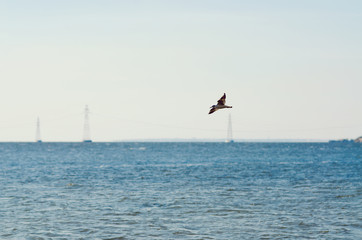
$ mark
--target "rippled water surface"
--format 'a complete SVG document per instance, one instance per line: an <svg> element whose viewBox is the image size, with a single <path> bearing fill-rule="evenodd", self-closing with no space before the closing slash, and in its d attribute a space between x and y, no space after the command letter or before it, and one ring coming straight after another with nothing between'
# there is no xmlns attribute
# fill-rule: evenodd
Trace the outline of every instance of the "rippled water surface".
<svg viewBox="0 0 362 240"><path fill-rule="evenodd" d="M296 143L71 143L0 143L0 239L362 239L362 144Z"/></svg>

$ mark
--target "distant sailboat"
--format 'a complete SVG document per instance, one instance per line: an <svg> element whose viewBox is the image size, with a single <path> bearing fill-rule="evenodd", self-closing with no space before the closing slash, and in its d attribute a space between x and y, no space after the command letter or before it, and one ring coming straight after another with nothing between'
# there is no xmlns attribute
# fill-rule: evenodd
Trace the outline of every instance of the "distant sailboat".
<svg viewBox="0 0 362 240"><path fill-rule="evenodd" d="M83 137L83 142L92 142L90 133L89 118L89 110L88 105L86 105L84 113L84 120Z"/></svg>
<svg viewBox="0 0 362 240"><path fill-rule="evenodd" d="M232 143L234 142L232 134L232 127L231 114L229 114L228 126L227 131L227 136L225 142L228 143Z"/></svg>
<svg viewBox="0 0 362 240"><path fill-rule="evenodd" d="M40 127L40 121L38 116L37 120L36 129L36 142L42 142L41 138Z"/></svg>

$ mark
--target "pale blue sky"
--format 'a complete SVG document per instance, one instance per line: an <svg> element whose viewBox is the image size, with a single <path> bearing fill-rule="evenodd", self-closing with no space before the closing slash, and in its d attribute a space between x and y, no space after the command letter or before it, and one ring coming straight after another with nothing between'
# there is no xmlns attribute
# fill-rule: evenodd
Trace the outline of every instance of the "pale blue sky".
<svg viewBox="0 0 362 240"><path fill-rule="evenodd" d="M78 141L82 139L83 111L87 103L91 112L90 121L92 138L96 141L154 138L225 138L228 114L232 113L234 137L248 139L271 138L296 138L321 139L354 138L362 135L362 1L212 1L208 0L178 1L92 1L88 0L70 1L40 1L10 0L0 2L0 107L1 111L0 128L0 141L34 141L36 118L40 117L43 141ZM215 103L225 91L227 95L227 102L234 107L207 115L210 106Z"/></svg>

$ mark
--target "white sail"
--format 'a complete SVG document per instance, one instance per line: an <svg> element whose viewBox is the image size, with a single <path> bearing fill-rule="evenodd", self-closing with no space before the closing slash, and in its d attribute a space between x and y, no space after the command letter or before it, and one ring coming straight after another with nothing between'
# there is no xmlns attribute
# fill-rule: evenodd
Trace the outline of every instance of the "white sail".
<svg viewBox="0 0 362 240"><path fill-rule="evenodd" d="M84 121L83 138L83 142L92 142L91 138L89 122L89 110L88 105L86 105L84 115Z"/></svg>
<svg viewBox="0 0 362 240"><path fill-rule="evenodd" d="M226 141L227 143L232 142L234 142L232 132L232 127L231 114L229 114L228 126L227 130L227 134Z"/></svg>
<svg viewBox="0 0 362 240"><path fill-rule="evenodd" d="M38 116L37 120L36 129L36 142L42 142L41 138L40 125L40 121Z"/></svg>

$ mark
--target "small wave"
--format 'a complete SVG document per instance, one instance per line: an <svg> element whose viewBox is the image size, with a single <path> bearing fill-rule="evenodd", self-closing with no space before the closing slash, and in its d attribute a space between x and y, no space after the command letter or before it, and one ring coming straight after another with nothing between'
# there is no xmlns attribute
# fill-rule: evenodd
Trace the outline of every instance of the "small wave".
<svg viewBox="0 0 362 240"><path fill-rule="evenodd" d="M66 188L81 188L82 186L82 185L74 183L68 183L66 186Z"/></svg>
<svg viewBox="0 0 362 240"><path fill-rule="evenodd" d="M145 151L147 148L145 147L140 147L136 148L132 147L128 149L133 150Z"/></svg>
<svg viewBox="0 0 362 240"><path fill-rule="evenodd" d="M108 238L102 239L105 240L122 240L127 239L125 237L121 236L120 237Z"/></svg>
<svg viewBox="0 0 362 240"><path fill-rule="evenodd" d="M196 235L196 234L190 231L186 230L179 230L172 233L175 235Z"/></svg>
<svg viewBox="0 0 362 240"><path fill-rule="evenodd" d="M130 198L126 197L123 197L119 199L118 202L122 202L128 200Z"/></svg>
<svg viewBox="0 0 362 240"><path fill-rule="evenodd" d="M348 198L355 197L355 195L337 195L336 198Z"/></svg>
<svg viewBox="0 0 362 240"><path fill-rule="evenodd" d="M217 214L224 213L222 214L233 213L237 213L241 214L242 213L247 214L252 213L248 210L244 209L210 209L206 211L208 212L206 213L213 213Z"/></svg>
<svg viewBox="0 0 362 240"><path fill-rule="evenodd" d="M127 213L124 215L131 216L137 216L143 213L139 211L133 211L128 213Z"/></svg>

